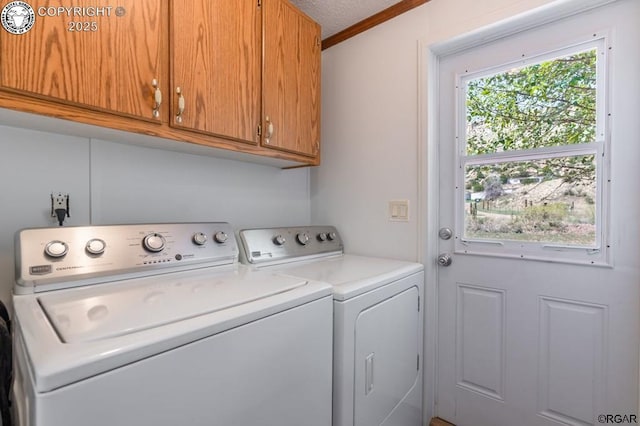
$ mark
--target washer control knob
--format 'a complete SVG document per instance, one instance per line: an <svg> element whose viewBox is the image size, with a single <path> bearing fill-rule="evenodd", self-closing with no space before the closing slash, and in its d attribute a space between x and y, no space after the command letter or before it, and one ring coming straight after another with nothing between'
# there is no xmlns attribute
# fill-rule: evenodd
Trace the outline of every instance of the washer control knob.
<svg viewBox="0 0 640 426"><path fill-rule="evenodd" d="M228 237L228 236L225 232L221 231L219 231L214 234L214 239L216 242L221 244L227 241Z"/></svg>
<svg viewBox="0 0 640 426"><path fill-rule="evenodd" d="M317 235L317 240L321 242L323 242L327 241L328 235L327 237L327 233L323 232Z"/></svg>
<svg viewBox="0 0 640 426"><path fill-rule="evenodd" d="M103 254L106 248L106 244L104 240L98 239L92 239L87 242L87 243L85 248L88 253L94 255L98 255Z"/></svg>
<svg viewBox="0 0 640 426"><path fill-rule="evenodd" d="M275 245L281 246L285 244L286 240L282 235L278 235L272 239Z"/></svg>
<svg viewBox="0 0 640 426"><path fill-rule="evenodd" d="M192 238L193 243L199 246L201 246L205 244L207 240L207 236L203 233L202 232L198 232L194 234Z"/></svg>
<svg viewBox="0 0 640 426"><path fill-rule="evenodd" d="M165 247L166 242L165 238L161 235L156 233L152 233L144 237L143 242L143 247L147 250L151 252L158 252L162 251Z"/></svg>
<svg viewBox="0 0 640 426"><path fill-rule="evenodd" d="M55 240L50 242L46 245L44 250L46 255L55 258L62 258L67 254L68 250L68 246L64 241Z"/></svg>
<svg viewBox="0 0 640 426"><path fill-rule="evenodd" d="M330 232L327 235L328 240L331 241L335 240L337 237L337 236L336 232L332 232L334 231Z"/></svg>
<svg viewBox="0 0 640 426"><path fill-rule="evenodd" d="M296 237L297 241L302 245L306 245L309 241L309 235L305 232L301 232L303 233L298 233Z"/></svg>

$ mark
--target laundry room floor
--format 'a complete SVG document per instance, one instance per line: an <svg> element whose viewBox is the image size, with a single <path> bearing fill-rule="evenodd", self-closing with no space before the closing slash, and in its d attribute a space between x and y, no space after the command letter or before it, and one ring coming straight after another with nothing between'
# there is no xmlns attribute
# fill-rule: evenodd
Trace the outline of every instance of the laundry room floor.
<svg viewBox="0 0 640 426"><path fill-rule="evenodd" d="M435 418L431 419L429 426L455 426L453 424L438 418Z"/></svg>

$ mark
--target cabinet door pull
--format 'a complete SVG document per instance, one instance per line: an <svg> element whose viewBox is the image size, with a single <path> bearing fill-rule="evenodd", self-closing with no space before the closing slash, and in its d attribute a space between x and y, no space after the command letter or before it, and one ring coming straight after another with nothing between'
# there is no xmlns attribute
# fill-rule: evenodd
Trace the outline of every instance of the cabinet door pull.
<svg viewBox="0 0 640 426"><path fill-rule="evenodd" d="M180 87L176 87L176 93L178 96L178 107L176 117L175 119L177 123L182 123L183 119L182 116L185 109L185 100Z"/></svg>
<svg viewBox="0 0 640 426"><path fill-rule="evenodd" d="M160 108L162 101L162 94L160 89L158 83L157 79L153 79L152 82L152 87L155 89L154 94L154 101L155 101L153 109L153 117L157 119L160 118Z"/></svg>
<svg viewBox="0 0 640 426"><path fill-rule="evenodd" d="M274 126L269 117L270 116L266 116L265 119L266 129L264 141L265 141L265 144L269 144L274 132Z"/></svg>

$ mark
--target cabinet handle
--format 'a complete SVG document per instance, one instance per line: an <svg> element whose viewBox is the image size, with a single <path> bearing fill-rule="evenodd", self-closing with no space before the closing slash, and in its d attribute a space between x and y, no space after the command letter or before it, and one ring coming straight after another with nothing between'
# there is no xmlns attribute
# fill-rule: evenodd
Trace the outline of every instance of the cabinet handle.
<svg viewBox="0 0 640 426"><path fill-rule="evenodd" d="M177 123L182 123L183 119L182 116L185 109L185 102L183 94L182 96L182 91L180 87L176 87L176 93L178 96L178 111L175 118Z"/></svg>
<svg viewBox="0 0 640 426"><path fill-rule="evenodd" d="M269 117L270 116L266 116L265 119L266 125L265 140L264 138L265 144L270 144L270 139L272 138L274 131L274 126Z"/></svg>
<svg viewBox="0 0 640 426"><path fill-rule="evenodd" d="M157 119L160 118L160 108L162 101L162 94L160 89L158 83L157 79L153 79L152 82L152 86L155 90L154 93L154 99L155 101L153 109L153 117Z"/></svg>

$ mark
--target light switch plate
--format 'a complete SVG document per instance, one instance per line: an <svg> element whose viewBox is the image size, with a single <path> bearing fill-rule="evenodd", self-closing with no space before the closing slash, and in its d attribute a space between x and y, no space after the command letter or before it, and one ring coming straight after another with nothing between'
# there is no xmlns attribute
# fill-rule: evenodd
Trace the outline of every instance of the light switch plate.
<svg viewBox="0 0 640 426"><path fill-rule="evenodd" d="M409 200L391 200L388 204L388 215L390 221L394 221L409 222Z"/></svg>

